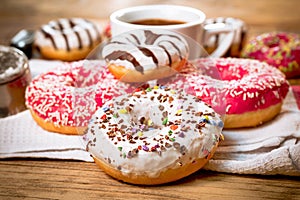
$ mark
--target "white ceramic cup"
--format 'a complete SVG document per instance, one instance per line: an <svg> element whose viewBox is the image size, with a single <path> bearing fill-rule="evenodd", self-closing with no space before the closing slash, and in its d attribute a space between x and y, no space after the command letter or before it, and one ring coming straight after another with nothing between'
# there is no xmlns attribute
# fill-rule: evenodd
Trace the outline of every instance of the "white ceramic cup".
<svg viewBox="0 0 300 200"><path fill-rule="evenodd" d="M195 44L190 44L191 42L195 43L195 41L201 46L213 35L223 33L227 33L223 41L210 55L210 57L220 57L226 53L232 43L234 35L233 27L227 24L221 23L208 26L203 25L206 18L206 15L200 10L190 7L183 6L177 5L143 5L145 6L130 7L118 10L112 13L110 16L111 31L112 37L116 36L122 33L138 29L161 29L178 32L185 36L192 39L188 41L190 46L195 46ZM178 21L185 22L180 24L166 25L146 25L134 24L131 22L138 21L146 19L158 19L174 21ZM194 51L191 52L195 53Z"/></svg>

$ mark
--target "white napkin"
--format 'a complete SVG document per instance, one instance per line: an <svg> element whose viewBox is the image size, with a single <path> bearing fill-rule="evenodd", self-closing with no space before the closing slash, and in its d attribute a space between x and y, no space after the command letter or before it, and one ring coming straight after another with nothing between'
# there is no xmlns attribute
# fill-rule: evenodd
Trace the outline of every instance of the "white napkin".
<svg viewBox="0 0 300 200"><path fill-rule="evenodd" d="M214 156L205 167L205 169L209 170L232 173L249 174L266 174L271 175L276 174L300 176L300 112L297 106L296 100L292 91L290 91L283 105L281 113L273 120L261 126L254 128L228 130L222 131L225 138L221 143Z"/></svg>
<svg viewBox="0 0 300 200"><path fill-rule="evenodd" d="M12 116L0 119L0 158L17 157L42 157L60 159L72 159L88 161L92 161L91 157L90 157L88 152L85 151L85 146L82 139L82 136L72 136L49 132L44 130L35 123L31 116L30 112L28 110Z"/></svg>
<svg viewBox="0 0 300 200"><path fill-rule="evenodd" d="M222 172L246 174L276 174L300 176L300 112L292 91L290 91L285 101L280 115L270 122L258 127L245 129L227 130L223 132L225 139L221 143L214 156L203 169ZM61 159L72 159L91 162L93 161L89 153L85 151L85 146L81 136L71 136L48 132L39 127L32 118L29 111L25 111L16 115L0 119L0 158L19 157L33 157ZM46 71L60 64L60 62L53 61L31 60L30 65L31 72L34 76L44 71Z"/></svg>

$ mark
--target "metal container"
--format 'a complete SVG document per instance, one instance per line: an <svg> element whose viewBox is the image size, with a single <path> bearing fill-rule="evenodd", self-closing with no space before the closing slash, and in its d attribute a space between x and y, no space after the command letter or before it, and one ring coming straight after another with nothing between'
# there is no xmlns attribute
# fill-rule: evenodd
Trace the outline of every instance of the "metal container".
<svg viewBox="0 0 300 200"><path fill-rule="evenodd" d="M21 51L13 47L4 46L0 45L0 118L6 117L10 115L13 115L22 111L26 110L25 101L25 90L31 80L31 75L29 67L28 60L25 54Z"/></svg>

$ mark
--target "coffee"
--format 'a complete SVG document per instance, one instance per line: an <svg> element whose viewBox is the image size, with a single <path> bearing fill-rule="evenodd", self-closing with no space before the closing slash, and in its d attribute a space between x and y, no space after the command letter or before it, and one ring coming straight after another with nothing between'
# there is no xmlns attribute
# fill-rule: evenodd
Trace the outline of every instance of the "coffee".
<svg viewBox="0 0 300 200"><path fill-rule="evenodd" d="M228 49L232 43L234 35L233 29L231 25L224 24L222 27L214 27L207 30L204 26L204 22L206 18L205 13L195 8L176 5L145 5L143 6L129 7L115 11L110 16L111 33L112 37L116 36L125 32L132 31L138 29L158 29L156 28L177 32L183 35L188 41L190 49L189 59L193 59L198 58L203 51L199 46L207 43L206 41L213 35L227 33L222 42L218 47L210 56L215 57L222 57Z"/></svg>
<svg viewBox="0 0 300 200"><path fill-rule="evenodd" d="M141 19L143 20L139 20L130 22L131 24L144 25L152 25L156 26L165 25L172 25L183 24L187 22L176 20L160 19Z"/></svg>

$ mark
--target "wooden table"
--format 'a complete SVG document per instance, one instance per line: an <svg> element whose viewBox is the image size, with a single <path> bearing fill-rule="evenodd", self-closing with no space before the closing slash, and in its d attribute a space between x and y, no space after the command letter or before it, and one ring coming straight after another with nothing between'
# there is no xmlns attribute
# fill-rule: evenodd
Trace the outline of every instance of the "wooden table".
<svg viewBox="0 0 300 200"><path fill-rule="evenodd" d="M21 199L25 198L32 199L206 199L210 198L217 199L300 199L300 182L296 177L280 176L241 175L220 173L201 170L194 174L177 182L161 186L146 187L140 186L135 186L119 182L109 177L94 164L76 161L71 161L40 159L16 159L0 159L0 199ZM22 29L36 29L42 24L59 17L72 17L76 16L103 20L107 20L110 13L117 9L129 6L154 3L164 3L181 4L195 7L203 10L209 18L219 16L240 18L247 23L249 36L276 30L300 33L300 16L299 12L300 0L254 0L250 1L238 0L208 0L194 1L188 0L178 1L174 0L166 1L152 0L154 1L143 0L136 2L127 0L121 1L113 0L109 1L105 0L69 0L65 1L57 0L48 1L30 0L2 0L0 8L0 44L8 45L12 36Z"/></svg>

